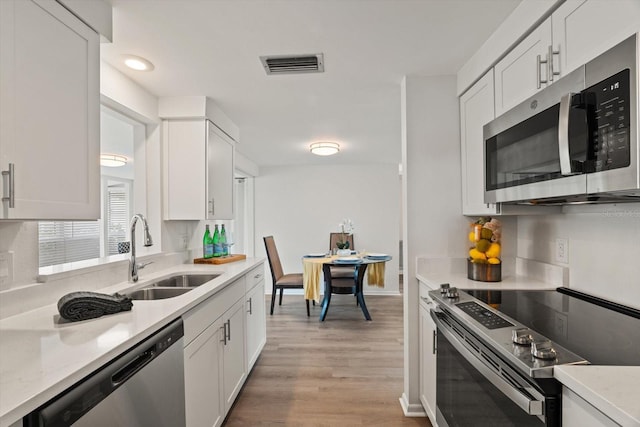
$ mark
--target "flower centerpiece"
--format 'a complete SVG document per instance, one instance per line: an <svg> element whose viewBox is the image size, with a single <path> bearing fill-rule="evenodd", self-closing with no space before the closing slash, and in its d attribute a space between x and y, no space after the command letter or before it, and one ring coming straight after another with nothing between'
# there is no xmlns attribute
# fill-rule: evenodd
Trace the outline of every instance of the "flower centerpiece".
<svg viewBox="0 0 640 427"><path fill-rule="evenodd" d="M468 278L474 280L490 282L494 282L501 281L501 248L502 224L498 219L489 217L481 217L470 224L470 230L468 236L471 246L468 253Z"/></svg>
<svg viewBox="0 0 640 427"><path fill-rule="evenodd" d="M346 218L338 225L341 231L340 238L336 243L338 249L337 254L341 256L350 255L351 253L349 240L346 238L353 233L354 227L353 223L350 218Z"/></svg>

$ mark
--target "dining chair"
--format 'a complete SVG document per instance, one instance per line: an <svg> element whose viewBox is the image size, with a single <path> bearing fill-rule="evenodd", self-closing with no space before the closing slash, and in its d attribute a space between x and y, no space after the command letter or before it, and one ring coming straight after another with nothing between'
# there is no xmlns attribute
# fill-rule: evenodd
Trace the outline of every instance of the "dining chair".
<svg viewBox="0 0 640 427"><path fill-rule="evenodd" d="M348 278L354 278L355 272L355 268L351 267L339 267L331 266L331 277L335 279ZM341 240L343 233L337 232L330 232L330 252L337 248L337 242ZM345 240L349 242L349 249L355 250L354 245L354 238L353 234L344 235Z"/></svg>
<svg viewBox="0 0 640 427"><path fill-rule="evenodd" d="M273 236L267 236L263 238L266 250L268 260L271 272L273 285L272 290L270 310L270 315L273 315L276 294L279 292L279 305L282 305L283 289L303 289L303 273L298 273L284 274L279 256ZM306 304L307 316L310 317L309 300L305 300Z"/></svg>

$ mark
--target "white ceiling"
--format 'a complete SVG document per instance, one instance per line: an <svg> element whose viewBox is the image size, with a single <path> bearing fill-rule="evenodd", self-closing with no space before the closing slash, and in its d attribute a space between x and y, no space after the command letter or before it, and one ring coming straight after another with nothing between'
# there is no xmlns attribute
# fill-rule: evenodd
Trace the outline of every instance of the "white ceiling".
<svg viewBox="0 0 640 427"><path fill-rule="evenodd" d="M213 99L240 128L240 141L237 150L259 165L309 164L400 163L400 83L404 75L432 75L455 74L521 0L111 0L113 7L113 44L102 44L101 57L157 96L205 95ZM324 53L325 72L320 74L266 76L259 59L260 55L304 54ZM337 155L324 158L310 155L308 145L316 140L333 140L341 143L342 151ZM145 57L156 66L152 72L135 72L121 65L121 54L133 54Z"/></svg>

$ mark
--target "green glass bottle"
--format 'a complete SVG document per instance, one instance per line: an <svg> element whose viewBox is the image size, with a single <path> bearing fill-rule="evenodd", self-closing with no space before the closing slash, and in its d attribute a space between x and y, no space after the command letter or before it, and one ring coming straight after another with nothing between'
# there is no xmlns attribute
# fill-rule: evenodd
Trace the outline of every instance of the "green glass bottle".
<svg viewBox="0 0 640 427"><path fill-rule="evenodd" d="M203 239L203 258L207 259L213 257L214 246L213 243L213 239L210 232L209 226L207 223Z"/></svg>
<svg viewBox="0 0 640 427"><path fill-rule="evenodd" d="M220 242L222 247L222 256L228 256L229 254L229 248L227 244L227 240L225 226L223 223L221 226L220 238Z"/></svg>
<svg viewBox="0 0 640 427"><path fill-rule="evenodd" d="M220 240L220 233L218 225L216 223L215 227L212 240L213 242L213 257L218 257L222 256L222 246Z"/></svg>

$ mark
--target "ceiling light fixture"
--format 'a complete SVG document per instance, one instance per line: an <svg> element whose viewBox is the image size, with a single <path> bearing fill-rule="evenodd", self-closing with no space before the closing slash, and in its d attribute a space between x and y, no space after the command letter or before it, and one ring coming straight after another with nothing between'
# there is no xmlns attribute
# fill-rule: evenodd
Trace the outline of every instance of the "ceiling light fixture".
<svg viewBox="0 0 640 427"><path fill-rule="evenodd" d="M127 162L127 157L121 155L111 154L100 154L100 162L101 166L112 167L117 167L124 166Z"/></svg>
<svg viewBox="0 0 640 427"><path fill-rule="evenodd" d="M312 154L323 156L327 156L335 154L340 151L340 145L335 142L315 142L310 145L310 150Z"/></svg>
<svg viewBox="0 0 640 427"><path fill-rule="evenodd" d="M125 65L130 68L137 71L151 71L154 69L154 65L146 59L138 56L132 55L124 55L124 61Z"/></svg>

